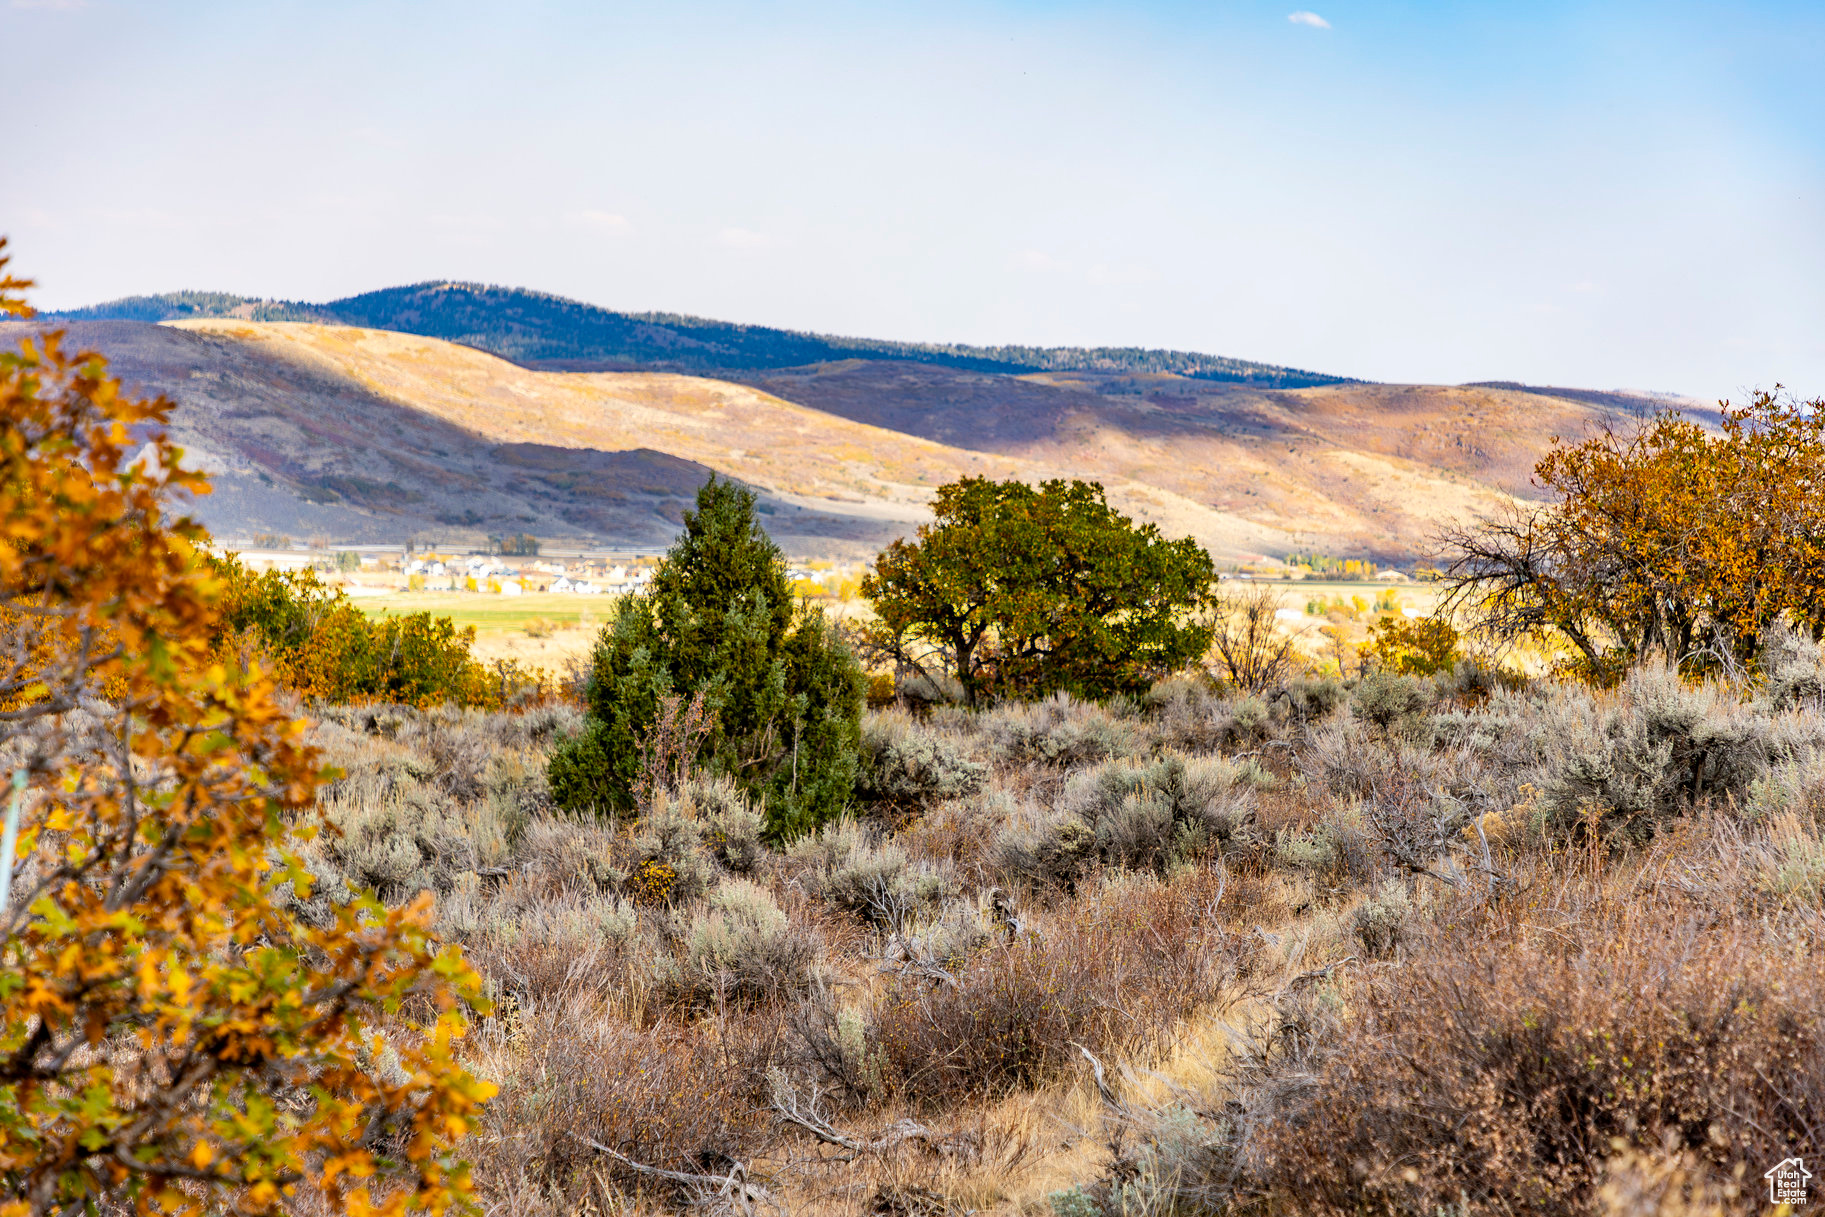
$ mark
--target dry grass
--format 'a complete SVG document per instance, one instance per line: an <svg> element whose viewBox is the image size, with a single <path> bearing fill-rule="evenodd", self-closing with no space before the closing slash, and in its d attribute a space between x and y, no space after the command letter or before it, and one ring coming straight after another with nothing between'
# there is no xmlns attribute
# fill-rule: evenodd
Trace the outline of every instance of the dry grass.
<svg viewBox="0 0 1825 1217"><path fill-rule="evenodd" d="M1443 686L1385 723L1364 722L1337 696L1264 698L1256 708L1201 686L1164 689L1140 708L1069 703L874 722L882 800L784 853L759 846L731 789L697 782L660 800L644 821L619 824L559 817L543 797L542 755L567 719L365 710L322 723L317 734L347 774L324 798L344 837L314 848L324 902L343 884L375 883L391 900L433 890L442 927L483 971L499 1005L470 1038L475 1066L503 1088L471 1150L488 1210L503 1213L636 1212L730 1203L731 1188L798 1213L1707 1213L1740 1211L1761 1172L1783 1156L1825 1153L1825 992L1816 951L1825 925L1825 731L1815 710L1749 691L1685 690L1647 673L1611 694L1542 686L1502 691L1469 710ZM1090 848L1067 881L1011 862L1006 842L1065 816L1088 827ZM1144 821L1159 830L1145 848L1106 846Z"/></svg>

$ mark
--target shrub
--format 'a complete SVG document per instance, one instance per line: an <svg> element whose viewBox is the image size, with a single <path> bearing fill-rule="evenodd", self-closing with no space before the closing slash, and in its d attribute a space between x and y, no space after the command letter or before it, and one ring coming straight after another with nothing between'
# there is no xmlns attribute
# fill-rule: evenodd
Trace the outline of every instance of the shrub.
<svg viewBox="0 0 1825 1217"><path fill-rule="evenodd" d="M687 782L680 796L695 805L704 842L712 857L723 866L736 874L746 874L754 869L767 852L763 839L764 819L732 781L724 777L708 778L697 777Z"/></svg>
<svg viewBox="0 0 1825 1217"><path fill-rule="evenodd" d="M1181 672L1156 681L1143 695L1141 702L1144 709L1156 712L1187 702L1195 702L1208 696L1216 691L1211 680L1205 676L1188 672Z"/></svg>
<svg viewBox="0 0 1825 1217"><path fill-rule="evenodd" d="M1142 742L1134 725L1115 716L1103 707L1059 693L1033 704L1015 704L998 707L981 717L978 727L998 752L1016 759L1066 765L1131 755L1141 750Z"/></svg>
<svg viewBox="0 0 1825 1217"><path fill-rule="evenodd" d="M1340 680L1330 677L1297 677L1286 683L1284 695L1293 718L1302 723L1323 719L1337 710L1349 700L1349 692Z"/></svg>
<svg viewBox="0 0 1825 1217"><path fill-rule="evenodd" d="M1458 659L1452 667L1438 672L1432 677L1436 698L1473 706L1485 704L1498 690L1518 687L1524 678L1480 657L1471 656Z"/></svg>
<svg viewBox="0 0 1825 1217"><path fill-rule="evenodd" d="M695 816L695 808L683 800L663 795L654 808L640 820L630 843L633 857L632 871L625 881L638 903L675 905L690 901L707 890L714 877L713 866L703 847L702 826Z"/></svg>
<svg viewBox="0 0 1825 1217"><path fill-rule="evenodd" d="M1389 958L1403 942L1405 925L1410 914L1411 904L1404 884L1397 880L1389 880L1372 896L1351 912L1350 927L1365 956L1372 959Z"/></svg>
<svg viewBox="0 0 1825 1217"><path fill-rule="evenodd" d="M1364 675L1351 696L1352 709L1358 717L1373 724L1386 734L1413 737L1425 731L1426 727L1423 717L1430 704L1429 687L1416 678L1384 671L1377 671Z"/></svg>
<svg viewBox="0 0 1825 1217"><path fill-rule="evenodd" d="M1287 870L1306 873L1330 887L1368 881L1381 871L1373 862L1377 845L1358 807L1343 807L1307 829L1282 828L1275 832L1273 860Z"/></svg>
<svg viewBox="0 0 1825 1217"><path fill-rule="evenodd" d="M1229 705L1211 680L1197 676L1182 674L1156 683L1142 699L1142 708L1150 714L1154 735L1165 746L1191 750L1214 748L1228 739L1230 723Z"/></svg>
<svg viewBox="0 0 1825 1217"><path fill-rule="evenodd" d="M1281 629L1277 614L1280 606L1279 591L1268 585L1231 585L1232 589L1215 603L1215 626L1210 640L1215 654L1230 682L1237 688L1258 694L1285 680L1296 668L1298 658L1294 636Z"/></svg>
<svg viewBox="0 0 1825 1217"><path fill-rule="evenodd" d="M961 684L970 705L986 697L1031 697L1062 690L1089 697L1142 693L1152 681L1202 655L1211 632L1192 617L1208 605L1215 575L1209 555L1191 539L1166 540L1154 525L1139 525L1108 507L1100 484L1049 480L1037 490L1020 482L969 478L941 486L933 506L935 522L919 527L916 541L896 541L881 554L861 585L879 617L869 634L873 648L920 672L950 674Z"/></svg>
<svg viewBox="0 0 1825 1217"><path fill-rule="evenodd" d="M1274 722L1272 708L1262 697L1251 694L1236 701L1230 709L1229 720L1225 734L1226 740L1244 743L1254 743L1266 739L1272 731Z"/></svg>
<svg viewBox="0 0 1825 1217"><path fill-rule="evenodd" d="M870 1050L878 1054L886 1090L914 1104L936 1106L974 1097L992 1098L1049 1081L1081 1065L1077 1043L1099 1054L1157 1044L1192 1010L1215 997L1252 965L1252 939L1235 942L1207 923L1205 911L1218 881L1209 872L1195 872L1169 884L1142 877L1110 885L1043 920L1038 933L1003 942L975 955L952 986L908 976L892 979L869 1023Z"/></svg>
<svg viewBox="0 0 1825 1217"><path fill-rule="evenodd" d="M283 682L310 698L337 704L398 703L422 707L448 702L495 709L543 697L542 677L507 662L488 667L472 657L474 627L457 628L450 618L417 613L371 620L339 589L322 584L313 571L269 571L256 575L231 555L205 559L221 584L221 616L214 645L219 655L264 658Z"/></svg>
<svg viewBox="0 0 1825 1217"><path fill-rule="evenodd" d="M1817 708L1825 698L1825 649L1808 634L1783 623L1774 623L1765 633L1759 662L1765 705L1776 711L1802 706Z"/></svg>
<svg viewBox="0 0 1825 1217"><path fill-rule="evenodd" d="M1816 824L1825 824L1825 752L1809 748L1773 766L1767 774L1751 781L1741 805L1741 816L1749 822L1766 821L1788 813Z"/></svg>
<svg viewBox="0 0 1825 1217"><path fill-rule="evenodd" d="M0 356L0 643L0 746L15 769L21 819L8 913L0 927L0 1181L11 1213L290 1211L294 1192L338 1209L447 1210L467 1203L471 1181L452 1153L492 1088L457 1065L451 1049L465 1022L452 1006L480 997L474 972L430 936L428 906L389 911L362 897L322 917L305 914L313 877L288 836L312 805L320 764L273 682L212 660L224 610L221 585L197 560L210 538L180 508L208 482L188 470L165 430L172 403L128 398L97 355L68 356L51 333ZM30 315L21 301L0 255L0 315Z"/></svg>
<svg viewBox="0 0 1825 1217"><path fill-rule="evenodd" d="M1755 867L1757 884L1776 904L1804 908L1816 908L1825 894L1825 841L1821 840L1816 827L1804 824L1789 813L1771 824L1767 845L1749 855Z"/></svg>
<svg viewBox="0 0 1825 1217"><path fill-rule="evenodd" d="M903 937L902 956L941 970L952 971L965 967L970 959L1007 928L1004 918L980 900L973 902L952 899L946 902L937 915L916 924Z"/></svg>
<svg viewBox="0 0 1825 1217"><path fill-rule="evenodd" d="M997 835L990 855L994 869L1011 880L1043 883L1071 890L1100 858L1096 830L1075 816L1054 815L1047 818L1007 824Z"/></svg>
<svg viewBox="0 0 1825 1217"><path fill-rule="evenodd" d="M639 926L637 911L625 898L593 894L558 894L508 908L483 899L473 881L460 884L439 906L439 931L461 943L496 995L510 997L512 1011L521 1016L587 992L606 999L627 989L629 950Z"/></svg>
<svg viewBox="0 0 1825 1217"><path fill-rule="evenodd" d="M736 878L723 881L707 897L704 908L693 917L679 958L660 983L677 999L701 1006L718 999L753 1003L803 993L809 985L819 945L814 937L790 926L785 913L767 889L747 879Z"/></svg>
<svg viewBox="0 0 1825 1217"><path fill-rule="evenodd" d="M1360 649L1364 660L1380 671L1407 676L1429 676L1452 671L1463 658L1458 647L1460 633L1446 618L1433 616L1409 622L1396 617L1385 618L1371 626L1369 641Z"/></svg>
<svg viewBox="0 0 1825 1217"><path fill-rule="evenodd" d="M852 795L865 679L849 650L818 611L795 611L782 554L756 522L754 494L736 484L712 478L698 493L696 511L685 514L685 531L658 567L649 595L625 597L596 645L585 693L589 713L581 732L560 744L550 759L550 785L561 806L618 813L632 807L642 758L666 697L700 697L714 724L694 753L695 764L732 780L764 806L768 835L777 840L800 834L837 814Z"/></svg>
<svg viewBox="0 0 1825 1217"><path fill-rule="evenodd" d="M789 856L798 866L801 881L809 893L881 926L901 930L915 913L949 893L950 879L928 863L911 863L903 847L893 842L878 842L872 832L850 819L826 825L818 835L805 837L789 846Z"/></svg>
<svg viewBox="0 0 1825 1217"><path fill-rule="evenodd" d="M997 836L994 852L995 869L1012 879L1071 887L1096 863L1160 872L1213 851L1232 852L1255 846L1253 792L1272 780L1251 761L1237 763L1214 757L1188 757L1171 754L1149 762L1114 761L1071 776L1057 811L1043 818L1008 825Z"/></svg>
<svg viewBox="0 0 1825 1217"><path fill-rule="evenodd" d="M1768 722L1721 696L1715 687L1688 688L1671 669L1642 669L1629 674L1617 702L1546 741L1542 801L1550 830L1562 834L1595 831L1607 839L1639 842L1652 835L1659 823L1707 796L1743 798L1753 781L1768 771L1771 753Z"/></svg>
<svg viewBox="0 0 1825 1217"><path fill-rule="evenodd" d="M870 799L911 802L958 797L973 792L982 782L986 767L967 758L954 738L920 723L904 712L889 711L869 716L864 722L856 788L859 796Z"/></svg>
<svg viewBox="0 0 1825 1217"><path fill-rule="evenodd" d="M1736 1162L1771 1163L1814 1146L1825 1108L1825 1007L1816 968L1733 929L1703 933L1662 920L1633 933L1588 929L1579 950L1518 939L1513 926L1481 923L1418 952L1400 972L1364 973L1351 997L1352 1017L1303 1086L1280 1091L1280 1110L1263 1113L1244 1157L1257 1185L1306 1211L1431 1213L1462 1205L1469 1211L1586 1212L1613 1139L1672 1145L1726 1180Z"/></svg>
<svg viewBox="0 0 1825 1217"><path fill-rule="evenodd" d="M913 708L928 708L936 706L957 706L967 703L967 691L954 677L940 672L927 674L912 673L905 676L896 684L897 697Z"/></svg>
<svg viewBox="0 0 1825 1217"><path fill-rule="evenodd" d="M488 1112L490 1137L479 1139L481 1177L497 1188L514 1179L529 1179L538 1191L572 1199L558 1211L613 1211L624 1206L623 1198L593 1190L604 1180L632 1191L664 1187L590 1148L593 1140L642 1165L690 1173L725 1170L734 1162L747 1161L773 1140L763 1081L775 1038L765 1023L755 1026L736 1018L639 1027L608 1013L588 994L576 994L528 1013L517 1032L518 1048L501 1079L501 1093Z"/></svg>
<svg viewBox="0 0 1825 1217"><path fill-rule="evenodd" d="M1066 784L1063 801L1064 810L1092 830L1100 856L1108 864L1160 870L1211 850L1230 851L1245 847L1252 839L1254 789L1267 783L1266 775L1251 762L1237 763L1214 757L1187 757L1171 754L1150 762L1112 761L1075 775Z"/></svg>

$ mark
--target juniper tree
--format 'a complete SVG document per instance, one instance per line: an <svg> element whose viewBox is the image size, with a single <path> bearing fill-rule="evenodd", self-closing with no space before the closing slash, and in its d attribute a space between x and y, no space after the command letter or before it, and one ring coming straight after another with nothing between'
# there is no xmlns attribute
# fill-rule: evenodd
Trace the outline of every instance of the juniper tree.
<svg viewBox="0 0 1825 1217"><path fill-rule="evenodd" d="M625 598L595 644L585 696L588 710L583 729L554 752L549 772L553 795L561 805L616 813L630 809L641 758L669 694L688 699L699 693L714 722L699 746L697 761L706 770L727 775L765 804L768 835L783 839L813 827L841 811L853 788L863 697L863 676L852 654L819 611L795 607L782 553L756 521L754 495L738 484L713 478L698 492L696 510L685 512L683 533L660 564L647 594Z"/></svg>

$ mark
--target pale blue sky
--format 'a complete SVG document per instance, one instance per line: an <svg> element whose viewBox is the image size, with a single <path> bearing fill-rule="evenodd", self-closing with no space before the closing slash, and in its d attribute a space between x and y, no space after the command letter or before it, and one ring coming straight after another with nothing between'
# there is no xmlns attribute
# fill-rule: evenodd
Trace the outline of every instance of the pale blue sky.
<svg viewBox="0 0 1825 1217"><path fill-rule="evenodd" d="M9 67L0 225L47 308L183 287L317 300L432 277L536 287L606 305L896 339L1181 347L1385 380L1449 382L1490 378L1732 396L1779 380L1807 395L1825 394L1825 4L1077 3L248 3L0 0L0 45Z"/></svg>

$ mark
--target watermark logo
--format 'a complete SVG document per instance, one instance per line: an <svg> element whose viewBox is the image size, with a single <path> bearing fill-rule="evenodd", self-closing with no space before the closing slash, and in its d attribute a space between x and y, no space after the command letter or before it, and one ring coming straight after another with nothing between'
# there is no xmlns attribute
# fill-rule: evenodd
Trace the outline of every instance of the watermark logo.
<svg viewBox="0 0 1825 1217"><path fill-rule="evenodd" d="M1763 1175L1769 1186L1769 1198L1771 1204L1801 1205L1807 1201L1807 1182L1813 1175L1807 1170L1802 1158L1790 1157L1777 1164Z"/></svg>

